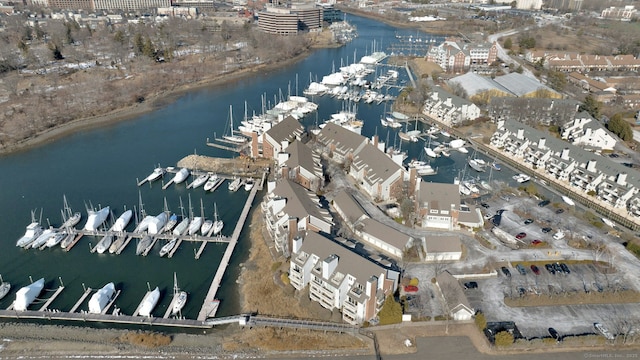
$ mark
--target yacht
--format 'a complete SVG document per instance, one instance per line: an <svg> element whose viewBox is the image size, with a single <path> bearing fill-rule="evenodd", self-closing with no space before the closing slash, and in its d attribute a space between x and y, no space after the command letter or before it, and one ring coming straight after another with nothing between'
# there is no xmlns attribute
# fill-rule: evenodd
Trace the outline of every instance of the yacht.
<svg viewBox="0 0 640 360"><path fill-rule="evenodd" d="M16 300L15 298L13 309L16 311L26 311L28 307L36 298L40 293L44 287L44 277L35 282L18 290L16 294Z"/></svg>
<svg viewBox="0 0 640 360"><path fill-rule="evenodd" d="M31 248L35 249L40 247L48 242L49 239L57 234L57 231L55 230L51 227L51 228L44 230L40 236L39 236L28 246L25 248Z"/></svg>
<svg viewBox="0 0 640 360"><path fill-rule="evenodd" d="M151 317L151 313L157 304L160 297L160 292L158 287L146 294L140 306L139 314L140 316Z"/></svg>
<svg viewBox="0 0 640 360"><path fill-rule="evenodd" d="M98 314L102 313L106 306L113 296L115 292L115 287L114 283L110 282L103 287L94 294L92 296L89 301L89 313Z"/></svg>
<svg viewBox="0 0 640 360"><path fill-rule="evenodd" d="M466 154L469 152L464 146L454 149L461 153Z"/></svg>
<svg viewBox="0 0 640 360"><path fill-rule="evenodd" d="M78 224L81 219L81 213L79 212L74 212L61 226L61 228L73 227Z"/></svg>
<svg viewBox="0 0 640 360"><path fill-rule="evenodd" d="M438 155L432 148L428 147L424 147L425 152L429 157L434 158L438 157Z"/></svg>
<svg viewBox="0 0 640 360"><path fill-rule="evenodd" d="M254 186L255 182L253 178L248 178L245 180L244 187L245 191L251 191Z"/></svg>
<svg viewBox="0 0 640 360"><path fill-rule="evenodd" d="M193 189L197 188L207 182L209 175L208 173L203 173L205 174L198 175L191 185L191 186Z"/></svg>
<svg viewBox="0 0 640 360"><path fill-rule="evenodd" d="M187 230L189 226L190 220L188 217L184 217L180 223L173 229L172 234L178 236L183 235Z"/></svg>
<svg viewBox="0 0 640 360"><path fill-rule="evenodd" d="M133 214L132 210L127 210L122 214L120 215L114 224L110 229L110 231L121 232L126 228L129 223L131 219Z"/></svg>
<svg viewBox="0 0 640 360"><path fill-rule="evenodd" d="M60 242L61 248L65 249L72 243L75 238L75 233L73 232L71 232Z"/></svg>
<svg viewBox="0 0 640 360"><path fill-rule="evenodd" d="M10 290L11 288L11 284L7 282L4 282L1 276L0 277L0 300L6 296Z"/></svg>
<svg viewBox="0 0 640 360"><path fill-rule="evenodd" d="M486 171L483 165L477 162L476 159L469 159L468 162L469 166L476 171L480 172L484 172Z"/></svg>
<svg viewBox="0 0 640 360"><path fill-rule="evenodd" d="M463 147L465 143L465 140L461 139L454 139L456 140L451 140L449 144L449 147L453 149L457 149Z"/></svg>
<svg viewBox="0 0 640 360"><path fill-rule="evenodd" d="M411 168L415 168L416 169L416 173L421 176L430 175L434 175L436 172L429 164L424 161L417 160L413 160L408 163L408 166L411 170Z"/></svg>
<svg viewBox="0 0 640 360"><path fill-rule="evenodd" d="M113 234L107 234L99 241L94 250L100 254L102 254L108 250L113 242L114 236Z"/></svg>
<svg viewBox="0 0 640 360"><path fill-rule="evenodd" d="M178 223L178 217L176 214L172 214L166 224L163 230L163 232L169 232L173 230L174 228Z"/></svg>
<svg viewBox="0 0 640 360"><path fill-rule="evenodd" d="M530 176L529 176L525 174L517 174L511 177L519 183L523 183L528 181L531 179Z"/></svg>
<svg viewBox="0 0 640 360"><path fill-rule="evenodd" d="M172 251L175 246L177 242L177 238L174 238L172 239L164 245L162 247L159 253L160 257L162 257Z"/></svg>
<svg viewBox="0 0 640 360"><path fill-rule="evenodd" d="M88 218L86 223L83 229L89 231L94 231L98 229L102 225L109 215L110 210L108 205L98 211L88 210Z"/></svg>
<svg viewBox="0 0 640 360"><path fill-rule="evenodd" d="M145 235L138 243L136 249L136 255L141 255L146 249L150 247L153 242L153 238L149 235Z"/></svg>
<svg viewBox="0 0 640 360"><path fill-rule="evenodd" d="M151 174L147 176L146 181L151 182L157 180L165 174L165 170L163 168L159 167L156 167Z"/></svg>
<svg viewBox="0 0 640 360"><path fill-rule="evenodd" d="M58 231L54 236L50 237L48 241L45 243L45 247L50 248L62 242L69 234L65 231Z"/></svg>
<svg viewBox="0 0 640 360"><path fill-rule="evenodd" d="M225 180L221 178L219 178L217 174L211 174L209 178L205 184L204 185L204 190L207 191L215 191L219 185L220 184Z"/></svg>
<svg viewBox="0 0 640 360"><path fill-rule="evenodd" d="M188 229L188 233L189 235L193 235L197 233L201 228L203 222L203 218L201 217L194 217L189 224Z"/></svg>
<svg viewBox="0 0 640 360"><path fill-rule="evenodd" d="M181 168L176 174L173 179L173 181L175 184L179 184L185 181L188 177L190 173L188 169L184 168Z"/></svg>
<svg viewBox="0 0 640 360"><path fill-rule="evenodd" d="M217 211L217 205L218 204L214 203L214 216L213 229L212 234L215 235L219 234L222 229L224 225L223 221L219 219Z"/></svg>
<svg viewBox="0 0 640 360"><path fill-rule="evenodd" d="M203 236L207 236L208 233L212 230L213 226L213 221L208 219L202 223L200 231Z"/></svg>
<svg viewBox="0 0 640 360"><path fill-rule="evenodd" d="M43 227L39 223L34 221L30 224L27 227L24 235L17 241L16 246L21 247L25 247L32 243L35 239L41 235L43 231Z"/></svg>
<svg viewBox="0 0 640 360"><path fill-rule="evenodd" d="M188 295L185 291L180 290L178 286L176 274L174 272L174 278L173 301L172 299L173 306L171 312L172 316L178 314L183 308L186 303Z"/></svg>
<svg viewBox="0 0 640 360"><path fill-rule="evenodd" d="M152 219L150 221L148 227L148 233L153 235L161 233L168 220L168 213L163 211Z"/></svg>
<svg viewBox="0 0 640 360"><path fill-rule="evenodd" d="M238 190L241 184L241 178L237 177L233 179L233 181L229 183L228 187L229 191L230 191L234 192Z"/></svg>

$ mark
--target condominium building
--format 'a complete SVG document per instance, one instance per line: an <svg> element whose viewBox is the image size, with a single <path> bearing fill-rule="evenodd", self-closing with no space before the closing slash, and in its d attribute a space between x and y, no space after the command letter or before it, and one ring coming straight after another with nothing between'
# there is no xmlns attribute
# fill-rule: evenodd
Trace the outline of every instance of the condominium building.
<svg viewBox="0 0 640 360"><path fill-rule="evenodd" d="M436 46L431 46L427 54L427 60L434 62L447 72L464 72L469 70L473 65L488 65L497 60L497 45L494 43L482 42L484 43L464 43L461 39L451 38Z"/></svg>
<svg viewBox="0 0 640 360"><path fill-rule="evenodd" d="M613 150L617 142L616 138L605 128L603 124L596 120L588 113L583 111L578 114L577 115L574 120L564 125L562 129L562 139L566 140L577 146L580 146L591 149L606 150Z"/></svg>
<svg viewBox="0 0 640 360"><path fill-rule="evenodd" d="M300 31L320 31L322 28L322 9L312 4L293 4L288 7L280 7L269 4L266 5L263 11L258 12L258 25L261 30L268 33L283 35L292 35L296 34Z"/></svg>
<svg viewBox="0 0 640 360"><path fill-rule="evenodd" d="M434 86L431 93L425 101L423 106L422 113L449 126L454 126L462 123L465 121L472 120L480 117L480 108L474 104L472 102L448 92L438 86Z"/></svg>
<svg viewBox="0 0 640 360"><path fill-rule="evenodd" d="M353 159L353 156L357 153L369 142L367 138L363 136L334 123L327 123L325 127L318 133L317 140L325 147L324 152L334 161L340 163Z"/></svg>
<svg viewBox="0 0 640 360"><path fill-rule="evenodd" d="M275 159L278 154L289 146L289 144L296 140L300 140L304 132L304 127L300 124L298 120L291 116L288 116L280 122L275 125L263 134L262 149L262 156L269 159Z"/></svg>
<svg viewBox="0 0 640 360"><path fill-rule="evenodd" d="M361 324L374 318L382 306L386 297L394 292L398 285L399 279L399 272L377 264L353 252L332 240L318 233L308 231L300 234L293 241L289 275L291 285L298 291L302 291L308 286L309 298L327 309L340 311L345 322L356 325Z"/></svg>
<svg viewBox="0 0 640 360"><path fill-rule="evenodd" d="M436 228L450 230L458 229L462 225L469 227L477 227L482 225L484 221L480 212L475 206L461 203L459 185L455 184L424 182L420 182L417 188L418 192L416 198L420 224L424 227Z"/></svg>
<svg viewBox="0 0 640 360"><path fill-rule="evenodd" d="M277 171L281 177L292 180L307 189L314 192L320 190L324 182L323 177L322 166L319 155L308 146L300 141L296 140L277 154L278 167Z"/></svg>
<svg viewBox="0 0 640 360"><path fill-rule="evenodd" d="M406 170L400 165L393 161L390 157L377 147L371 144L365 144L354 156L348 173L353 177L361 188L365 192L374 199L387 200L395 199L403 184L403 181Z"/></svg>

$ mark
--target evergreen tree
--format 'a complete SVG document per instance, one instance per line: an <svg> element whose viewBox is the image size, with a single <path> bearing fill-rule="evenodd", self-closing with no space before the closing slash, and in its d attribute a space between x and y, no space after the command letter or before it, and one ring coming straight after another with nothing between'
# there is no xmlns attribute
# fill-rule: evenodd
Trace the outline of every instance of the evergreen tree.
<svg viewBox="0 0 640 360"><path fill-rule="evenodd" d="M596 119L600 118L601 112L600 114L602 104L595 99L591 94L590 94L585 97L585 98L583 102L579 107L579 111L585 111L589 113L590 115Z"/></svg>
<svg viewBox="0 0 640 360"><path fill-rule="evenodd" d="M620 113L616 113L607 123L607 128L613 133L617 135L618 137L624 141L628 141L633 139L633 132L629 123L625 121Z"/></svg>

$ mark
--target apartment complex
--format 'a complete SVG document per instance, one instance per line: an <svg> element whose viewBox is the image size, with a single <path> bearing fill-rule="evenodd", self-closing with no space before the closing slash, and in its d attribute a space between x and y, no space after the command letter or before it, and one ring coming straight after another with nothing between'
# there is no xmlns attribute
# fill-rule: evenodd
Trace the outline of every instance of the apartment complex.
<svg viewBox="0 0 640 360"><path fill-rule="evenodd" d="M308 286L309 298L329 310L337 309L341 312L344 321L351 324L358 325L375 317L382 306L386 297L394 292L397 287L400 275L398 271L389 269L360 256L330 239L317 233L309 231L302 233L293 240L293 244L289 275L290 283L297 291L302 291Z"/></svg>
<svg viewBox="0 0 640 360"><path fill-rule="evenodd" d="M349 169L349 173L366 193L374 199L388 200L395 199L403 184L403 181L406 170L401 166L395 162L386 154L378 148L371 144L365 144L354 156Z"/></svg>
<svg viewBox="0 0 640 360"><path fill-rule="evenodd" d="M34 0L30 2L35 5L48 7L52 8L95 11L96 10L126 10L124 11L136 10L153 9L161 7L171 7L171 0Z"/></svg>
<svg viewBox="0 0 640 360"><path fill-rule="evenodd" d="M296 140L277 154L277 159L278 165L277 169L278 173L282 178L292 180L310 191L317 192L322 186L324 182L323 177L322 167L319 154L315 153L310 147L300 141Z"/></svg>
<svg viewBox="0 0 640 360"><path fill-rule="evenodd" d="M533 169L542 170L548 176L565 183L577 193L583 196L591 196L596 200L613 209L626 209L626 213L633 217L640 217L639 200L638 194L640 187L640 172L613 161L608 158L595 154L526 125L513 121L498 121L498 128L492 136L490 144L510 157Z"/></svg>
<svg viewBox="0 0 640 360"><path fill-rule="evenodd" d="M334 221L328 211L319 206L320 199L314 193L309 191L300 185L287 179L282 179L276 182L268 182L268 193L261 204L267 231L274 242L277 251L287 256L291 253L293 238L301 231L311 231L331 233Z"/></svg>
<svg viewBox="0 0 640 360"><path fill-rule="evenodd" d="M450 38L436 46L432 45L427 54L427 60L434 62L447 72L453 73L466 72L473 66L482 65L488 65L494 62L497 58L497 45L494 43L482 42L484 43L468 43L464 42L460 39L454 38Z"/></svg>
<svg viewBox="0 0 640 360"><path fill-rule="evenodd" d="M549 69L566 72L570 72L575 71L579 72L602 71L638 71L640 68L640 60L632 55L613 55L609 56L586 54L582 54L575 52L563 52L548 50L535 50L529 51L525 54L525 59L530 62L534 62L543 61L543 66Z"/></svg>
<svg viewBox="0 0 640 360"><path fill-rule="evenodd" d="M583 111L578 114L574 120L564 125L562 129L561 137L574 145L583 147L588 149L605 150L613 150L617 142L616 138L606 129L602 123L596 120L588 113Z"/></svg>
<svg viewBox="0 0 640 360"><path fill-rule="evenodd" d="M466 121L475 119L480 117L480 108L470 101L450 93L444 90L438 86L434 86L431 93L425 101L423 106L422 113L449 126L454 126L462 123Z"/></svg>
<svg viewBox="0 0 640 360"><path fill-rule="evenodd" d="M473 228L478 227L483 225L484 221L481 212L473 205L468 205L461 203L459 185L455 184L424 182L420 182L418 186L418 192L416 195L417 207L421 225L423 227L451 230L459 229L461 225Z"/></svg>
<svg viewBox="0 0 640 360"><path fill-rule="evenodd" d="M288 116L268 130L263 134L262 149L262 156L269 159L275 159L278 153L282 152L285 149L293 142L297 139L299 141L304 133L304 127L300 124L298 120L291 116Z"/></svg>
<svg viewBox="0 0 640 360"><path fill-rule="evenodd" d="M339 163L352 160L354 155L360 151L368 142L367 138L361 135L348 130L334 123L327 123L325 127L318 133L317 140L325 147L325 151L332 160Z"/></svg>

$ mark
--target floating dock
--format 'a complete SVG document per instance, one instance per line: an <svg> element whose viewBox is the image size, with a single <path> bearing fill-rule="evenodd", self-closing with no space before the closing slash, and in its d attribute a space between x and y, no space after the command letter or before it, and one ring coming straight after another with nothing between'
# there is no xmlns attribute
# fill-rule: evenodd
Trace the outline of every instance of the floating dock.
<svg viewBox="0 0 640 360"><path fill-rule="evenodd" d="M45 303L40 309L39 311L46 311L48 307L62 291L65 287L61 285L58 288L51 297L49 297Z"/></svg>
<svg viewBox="0 0 640 360"><path fill-rule="evenodd" d="M75 313L80 306L84 301L88 295L92 292L92 289L91 288L87 288L83 294L69 312L71 313Z"/></svg>

